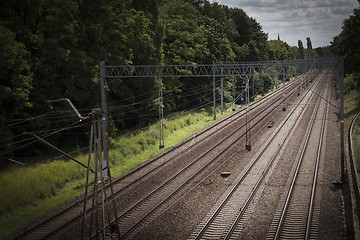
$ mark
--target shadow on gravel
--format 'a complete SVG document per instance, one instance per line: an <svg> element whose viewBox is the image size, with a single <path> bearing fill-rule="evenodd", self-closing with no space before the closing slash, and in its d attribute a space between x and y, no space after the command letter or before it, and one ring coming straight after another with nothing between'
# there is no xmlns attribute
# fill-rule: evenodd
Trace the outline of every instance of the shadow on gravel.
<svg viewBox="0 0 360 240"><path fill-rule="evenodd" d="M345 113L344 116L346 118L348 118L355 115L360 111L360 107L359 106L355 108L349 112Z"/></svg>
<svg viewBox="0 0 360 240"><path fill-rule="evenodd" d="M333 182L331 185L330 190L334 192L335 192L342 189L343 188L343 184L339 182Z"/></svg>
<svg viewBox="0 0 360 240"><path fill-rule="evenodd" d="M342 188L343 192L344 207L345 215L346 226L347 234L347 239L355 239L354 230L353 215L353 211L351 195L350 190L350 185L348 182L348 174L347 172L345 173L346 177L345 176L347 182L344 183Z"/></svg>

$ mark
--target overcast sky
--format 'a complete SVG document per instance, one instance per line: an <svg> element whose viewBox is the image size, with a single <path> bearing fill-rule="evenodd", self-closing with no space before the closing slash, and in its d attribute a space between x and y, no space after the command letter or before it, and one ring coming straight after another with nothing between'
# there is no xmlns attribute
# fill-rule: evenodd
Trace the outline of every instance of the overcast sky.
<svg viewBox="0 0 360 240"><path fill-rule="evenodd" d="M279 33L280 39L292 46L297 46L298 40L302 40L304 47L306 47L306 38L310 36L313 48L330 45L331 40L340 33L342 25L344 19L348 18L350 14L353 14L353 9L358 8L360 3L356 0L212 0L212 2L217 2L223 5L227 5L230 7L235 7L243 9L249 16L257 20L263 28L264 32L268 33L269 40L276 39Z"/></svg>

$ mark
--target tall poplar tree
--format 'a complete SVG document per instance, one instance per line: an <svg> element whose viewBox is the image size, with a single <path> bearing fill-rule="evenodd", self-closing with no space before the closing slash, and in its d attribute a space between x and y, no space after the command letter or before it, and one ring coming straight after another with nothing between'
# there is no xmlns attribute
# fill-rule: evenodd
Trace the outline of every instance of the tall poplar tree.
<svg viewBox="0 0 360 240"><path fill-rule="evenodd" d="M311 50L312 48L312 43L310 37L308 37L306 38L307 42L307 49Z"/></svg>
<svg viewBox="0 0 360 240"><path fill-rule="evenodd" d="M304 58L304 49L303 44L301 40L298 40L298 48L299 58L302 59Z"/></svg>

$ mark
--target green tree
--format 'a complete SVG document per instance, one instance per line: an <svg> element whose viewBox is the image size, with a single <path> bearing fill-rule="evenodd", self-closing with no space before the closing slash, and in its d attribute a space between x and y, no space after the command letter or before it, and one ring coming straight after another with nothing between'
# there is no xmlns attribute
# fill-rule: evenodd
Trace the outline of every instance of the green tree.
<svg viewBox="0 0 360 240"><path fill-rule="evenodd" d="M269 50L269 56L270 60L282 60L293 59L294 57L291 52L290 47L287 43L280 40L271 40L267 42Z"/></svg>
<svg viewBox="0 0 360 240"><path fill-rule="evenodd" d="M67 97L71 99L77 107L84 110L85 114L90 111L93 106L99 105L100 101L99 82L99 62L104 59L107 64L121 65L136 64L153 64L158 58L153 40L154 32L153 22L152 13L144 12L133 8L131 0L116 1L94 0L87 1L83 0L41 0L27 1L23 0L13 1L7 0L2 4L0 22L6 27L15 33L14 39L23 44L25 49L29 50L29 69L33 77L33 88L28 93L28 102L33 106L29 114L33 116L48 112L47 100ZM145 81L139 80L125 81L114 80L109 83L109 102L120 99L129 99L118 104L131 104L153 96L154 80ZM120 120L117 126L125 128L136 125L145 118L140 119L142 109L146 106L148 110L151 103L145 106L131 109L122 109L119 114L129 114L138 116L129 120ZM78 120L74 117L69 119L59 117L59 121L52 121L38 120L37 129L54 129L63 127ZM79 144L77 138L69 137L65 135L58 135L51 140L56 145L63 143L70 145ZM18 128L20 132L38 130L31 127ZM86 135L81 139L84 143L88 142ZM17 154L29 154L22 149ZM37 147L31 146L31 151L35 151ZM81 129L79 133L87 130ZM122 91L113 90L117 88Z"/></svg>
<svg viewBox="0 0 360 240"><path fill-rule="evenodd" d="M302 59L303 59L305 55L304 50L303 44L301 40L298 40L298 48L299 58Z"/></svg>
<svg viewBox="0 0 360 240"><path fill-rule="evenodd" d="M245 12L242 9L235 8L231 9L229 18L235 24L238 35L234 37L234 41L238 47L235 52L236 56L236 61L251 61L268 60L268 54L267 41L268 37L266 33L263 32L260 24L254 19L247 16Z"/></svg>
<svg viewBox="0 0 360 240"><path fill-rule="evenodd" d="M31 103L29 101L29 93L32 87L32 78L28 61L29 61L29 54L25 49L24 44L17 42L15 38L15 33L0 24L0 80L1 78L0 87L0 144L0 165L2 162L2 158L3 154L11 150L11 138L14 134L11 128L7 128L7 122L11 121L15 118L24 117L24 112L31 107Z"/></svg>
<svg viewBox="0 0 360 240"><path fill-rule="evenodd" d="M167 64L191 64L205 62L209 57L210 53L206 45L207 42L206 37L205 30L201 25L201 17L198 11L191 5L181 0L176 0L172 1L167 1L160 7L161 18L164 28L163 49L164 59Z"/></svg>
<svg viewBox="0 0 360 240"><path fill-rule="evenodd" d="M357 91L360 91L360 44L359 46L360 38L360 7L354 10L354 14L349 16L349 18L345 19L343 23L342 32L337 36L333 40L331 44L331 48L333 52L337 55L344 56L344 68L345 72L348 76L346 78L346 83L351 82L351 85L356 87Z"/></svg>
<svg viewBox="0 0 360 240"><path fill-rule="evenodd" d="M344 57L345 73L350 74L354 72L360 72L360 44L359 46L360 38L360 8L356 8L358 9L354 9L354 14L349 16L349 18L345 19L343 23L342 32L337 36L333 38L331 45L332 51L336 54Z"/></svg>
<svg viewBox="0 0 360 240"><path fill-rule="evenodd" d="M103 60L110 65L196 64L219 62L250 61L268 60L270 52L273 58L288 58L292 54L285 44L273 45L267 42L267 34L262 31L262 26L242 10L203 0L48 0L4 0L0 9L0 20L2 39L2 65L1 100L2 126L6 126L12 118L40 115L49 112L47 100L68 97L85 114L100 103L99 78L99 62ZM147 79L112 79L108 81L109 114L112 116L111 133L146 125L156 119L154 104L157 93L157 80L153 78ZM207 103L210 98L207 93L211 91L207 77L194 80L173 78L164 80L164 91L168 98L169 111L180 110ZM59 113L56 120L37 119L36 125L19 126L16 130L12 129L2 136L12 136L28 131L58 129L77 121L75 116L67 118ZM65 143L71 146L81 143L88 144L87 135L76 138L59 134L48 140L58 146ZM43 148L33 145L25 150L18 151L14 154L26 156L32 154L45 153ZM6 101L16 104L8 113ZM88 129L73 130L81 134ZM281 49L289 51L282 56ZM60 105L56 109L68 110ZM183 97L177 96L181 92Z"/></svg>
<svg viewBox="0 0 360 240"><path fill-rule="evenodd" d="M307 49L312 50L312 43L310 37L308 37L306 38L307 42Z"/></svg>

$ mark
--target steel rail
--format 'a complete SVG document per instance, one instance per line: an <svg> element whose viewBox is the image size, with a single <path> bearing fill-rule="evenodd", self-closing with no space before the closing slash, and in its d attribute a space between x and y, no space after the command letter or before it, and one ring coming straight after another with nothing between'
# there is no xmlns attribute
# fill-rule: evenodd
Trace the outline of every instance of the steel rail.
<svg viewBox="0 0 360 240"><path fill-rule="evenodd" d="M322 146L324 133L325 131L326 119L329 102L325 100L325 107L322 120L321 131L319 140L319 144L317 154L316 165L315 170L312 187L311 196L310 201L308 214L307 221L305 237L306 240L311 238L310 237L311 227L312 215L315 199L315 195L317 183L319 167ZM327 100L328 99L330 99L330 90L329 88Z"/></svg>
<svg viewBox="0 0 360 240"><path fill-rule="evenodd" d="M246 125L244 124L238 128L225 138L209 149L204 153L184 168L174 175L169 179L142 199L126 211L123 215L119 217L119 219L123 217L126 213L127 214L153 195L158 191L164 187L171 181L180 175L184 171L189 168L203 157L222 143L244 127ZM179 191L182 187L188 183L198 174L214 161L224 152L232 145L232 143L237 141L245 135L244 133L220 152L210 161L205 165L195 174L184 183L184 185L179 186L176 190L172 192L169 196L159 203L152 210L125 233L120 237L123 237L129 233L132 230L142 221L147 217L159 207L168 199ZM296 92L298 86L295 86L295 89L291 90L292 94L289 94L284 100L281 96L275 101L273 102L262 111L264 111L274 104L278 101L282 101L272 109L268 114L269 114L275 109L281 105L283 101L287 100L291 95ZM251 119L252 120L259 116L262 112L255 114ZM252 126L252 128L256 126L261 120ZM109 226L113 223L111 222L108 226Z"/></svg>
<svg viewBox="0 0 360 240"><path fill-rule="evenodd" d="M245 203L238 214L234 222L231 227L227 233L225 237L225 239L229 239L241 217L242 217L247 207L255 194L256 189L257 190L260 184L263 180L265 178L266 174L270 168L276 157L285 143L287 139L287 138L292 131L292 130L295 125L295 123L294 123L287 135L286 137L281 144L276 152L277 153L273 155L269 163L258 181L255 186L253 191L255 193L253 194L249 195L249 196ZM312 90L310 89L309 89L310 91Z"/></svg>
<svg viewBox="0 0 360 240"><path fill-rule="evenodd" d="M307 148L308 142L310 138L312 130L320 104L321 100L322 99L318 98L316 109L313 113L310 125L306 134L305 141L304 145L303 145L296 169L290 187L285 203L281 216L276 233L274 239L278 239L280 234L281 229L285 216L291 196L292 193L295 186L295 182L299 172L301 164Z"/></svg>
<svg viewBox="0 0 360 240"><path fill-rule="evenodd" d="M316 109L313 114L310 127L308 129L303 147L302 147L300 155L298 159L298 162L292 180L286 199L281 215L276 231L274 238L275 239L279 239L285 219L286 214L288 210L288 208L290 204L291 197L294 191L296 182L301 165L304 158L305 154L312 131L316 118L316 116L320 107L321 99L322 98L318 98ZM318 166L319 157L316 160L316 166ZM318 151L317 155L320 156ZM323 129L323 124L322 126L322 131ZM320 141L322 138L321 136ZM323 123L324 125L324 120Z"/></svg>
<svg viewBox="0 0 360 240"><path fill-rule="evenodd" d="M201 168L193 175L182 185L181 185L166 198L150 211L151 212L142 218L142 219L138 221L138 223L129 229L128 233L129 232L135 228L137 224L141 222L142 221L154 211L159 207L168 199L176 193L187 184L196 176L201 172L220 156L222 154L230 148L233 144L233 143L237 141L245 135L245 133L244 133L233 142L230 144L224 149L217 154L206 164ZM133 206L134 208L141 203L146 199L162 188L164 187L186 170L188 169L194 164L217 147L222 143L240 130L246 125L244 123L241 127L232 132L232 133L212 147L205 152L199 157L192 162L176 174L166 182L162 185L160 186L143 199L141 199L138 203ZM124 237L127 233L126 231L121 237ZM128 213L126 212L125 211L124 215ZM128 210L128 211L132 210L132 208ZM255 123L254 127L257 125ZM280 106L280 104L276 106Z"/></svg>
<svg viewBox="0 0 360 240"><path fill-rule="evenodd" d="M163 212L167 211L169 209L176 203L183 199L187 194L191 192L202 183L210 176L215 173L216 169L217 170L231 159L232 159L234 155L240 151L240 149L238 149L238 150L231 154L229 157L216 167L204 177L188 190L179 198L168 206L167 206L165 210L161 211ZM254 134L253 137L257 136L257 135L260 131L260 130ZM158 216L155 217L155 218L150 221L151 222L155 220ZM271 121L270 119L268 122ZM245 143L244 148L246 145ZM292 95L294 93L293 91ZM261 130L263 128L262 126ZM277 114L276 112L275 114Z"/></svg>
<svg viewBox="0 0 360 240"><path fill-rule="evenodd" d="M359 235L359 231L356 231L356 227L357 225L359 230L360 229L359 224L355 222L360 222L360 221L355 221L356 216L359 220L360 217L360 185L359 176L357 171L357 167L355 157L353 143L354 138L353 136L355 124L360 116L360 112L356 114L356 116L352 119L348 132L348 155L349 153L348 166L348 177L351 188L352 188L351 193L353 196L354 201L352 203L354 215L354 229L355 239Z"/></svg>
<svg viewBox="0 0 360 240"><path fill-rule="evenodd" d="M288 116L279 128L265 144L259 153L258 153L242 175L231 189L213 213L199 232L194 239L200 239L210 225L218 215L243 181L248 174L268 147L272 141L280 131L292 114L289 114ZM279 152L281 148L285 142L291 131L290 130L278 149L269 162L246 200L244 204L237 215L235 220L226 234L225 239L229 238L241 216L242 216L249 203L255 194L258 188ZM304 95L295 108L291 111L294 112L296 108L305 97L307 95ZM297 123L294 120L293 126ZM292 127L289 129L294 129Z"/></svg>
<svg viewBox="0 0 360 240"><path fill-rule="evenodd" d="M233 232L240 219L243 215L248 206L255 195L256 192L261 183L265 177L270 168L278 155L281 149L284 145L292 130L296 123L295 121L292 126L290 131L289 131L284 139L279 146L276 152L271 158L269 163L263 172L259 179L255 185L251 194L249 195L235 219L231 227L228 231L224 239L230 239L231 235ZM300 117L302 115L299 115L299 119Z"/></svg>
<svg viewBox="0 0 360 240"><path fill-rule="evenodd" d="M161 154L150 160L124 175L116 179L113 184L120 182L148 166L168 154L176 150L176 148L183 146L191 141L196 137L198 137L217 127L235 116L235 119L229 121L233 122L245 115L245 109L241 109L224 118L223 118L210 126L200 131L196 136L187 138L187 139L171 148L167 151ZM78 207L80 203L84 202L84 197L75 203L51 216L38 224L26 230L22 233L13 239L20 239L25 237L37 229L67 212L71 211L74 208ZM259 99L251 104L251 110L257 109L260 106L265 102L279 94L293 87L296 88L299 86L295 85L305 77L301 76L289 84L270 93ZM150 171L146 173L134 181L122 188L114 194L117 195L122 191L130 187L137 182L141 181L144 178L159 169L163 166L199 143L199 142L194 143L196 144L191 144L189 147L182 151L181 151L160 165L156 167ZM45 239L67 226L81 217L83 217L81 213L64 224L62 224L59 228L55 229L44 236L40 239ZM211 133L202 140L204 140L216 134L220 130L218 130ZM91 209L88 209L87 212L91 211ZM109 185L106 186L108 189Z"/></svg>

